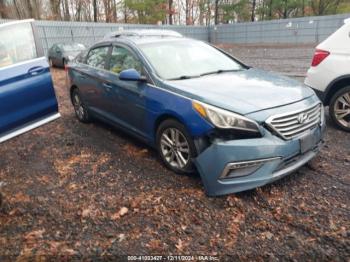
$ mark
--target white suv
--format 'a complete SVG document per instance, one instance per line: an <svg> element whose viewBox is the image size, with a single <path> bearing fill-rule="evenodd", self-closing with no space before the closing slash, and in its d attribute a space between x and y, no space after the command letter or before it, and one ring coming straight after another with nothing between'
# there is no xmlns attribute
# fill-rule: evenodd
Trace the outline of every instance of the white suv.
<svg viewBox="0 0 350 262"><path fill-rule="evenodd" d="M305 84L313 88L326 106L329 106L330 117L337 126L346 131L350 132L350 19L345 19L345 24L328 38L317 46L312 62L311 68L308 71Z"/></svg>

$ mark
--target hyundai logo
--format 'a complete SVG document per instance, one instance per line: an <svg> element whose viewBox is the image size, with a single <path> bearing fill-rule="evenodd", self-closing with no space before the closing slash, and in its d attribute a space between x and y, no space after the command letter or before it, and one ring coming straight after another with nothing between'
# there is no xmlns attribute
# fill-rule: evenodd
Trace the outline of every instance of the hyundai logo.
<svg viewBox="0 0 350 262"><path fill-rule="evenodd" d="M297 119L300 124L301 124L305 123L308 119L309 117L307 113L303 113L299 114L299 115Z"/></svg>

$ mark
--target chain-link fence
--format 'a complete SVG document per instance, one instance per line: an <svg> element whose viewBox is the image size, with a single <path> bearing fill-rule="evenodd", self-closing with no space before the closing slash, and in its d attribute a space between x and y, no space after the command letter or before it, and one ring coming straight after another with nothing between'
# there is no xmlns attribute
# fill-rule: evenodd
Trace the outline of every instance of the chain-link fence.
<svg viewBox="0 0 350 262"><path fill-rule="evenodd" d="M144 25L101 23L75 22L49 21L36 21L40 37L42 41L45 52L55 43L77 42L89 46L103 38L105 34L121 29L168 29L176 31L188 37L206 41L216 44L260 44L264 43L269 44L314 44L318 43L326 38L343 24L345 18L349 18L350 14L314 17L308 17L289 19L255 22L239 23L206 27L204 26L174 26L166 25L162 26L152 25ZM1 24L7 20L0 20Z"/></svg>
<svg viewBox="0 0 350 262"><path fill-rule="evenodd" d="M273 44L315 44L322 41L344 24L344 19L350 18L350 14L343 14L339 15L297 18L255 22L241 23L213 26L210 31L210 42L217 43L244 44L260 44L264 43Z"/></svg>

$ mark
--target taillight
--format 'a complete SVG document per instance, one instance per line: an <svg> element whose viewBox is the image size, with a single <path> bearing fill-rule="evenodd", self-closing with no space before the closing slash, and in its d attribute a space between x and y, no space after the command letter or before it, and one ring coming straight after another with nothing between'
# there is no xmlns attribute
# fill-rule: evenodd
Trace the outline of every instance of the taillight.
<svg viewBox="0 0 350 262"><path fill-rule="evenodd" d="M314 56L312 62L312 66L315 67L319 65L323 60L329 56L330 52L322 50L316 50L314 54Z"/></svg>

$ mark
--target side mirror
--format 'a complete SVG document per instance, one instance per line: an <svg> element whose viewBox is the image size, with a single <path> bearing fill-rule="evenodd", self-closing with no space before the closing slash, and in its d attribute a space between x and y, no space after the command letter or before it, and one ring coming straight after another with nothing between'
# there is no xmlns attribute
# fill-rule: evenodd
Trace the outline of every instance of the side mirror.
<svg viewBox="0 0 350 262"><path fill-rule="evenodd" d="M139 72L134 69L129 69L125 70L124 69L121 73L120 71L119 78L120 80L129 81L146 81L146 78L139 73Z"/></svg>

